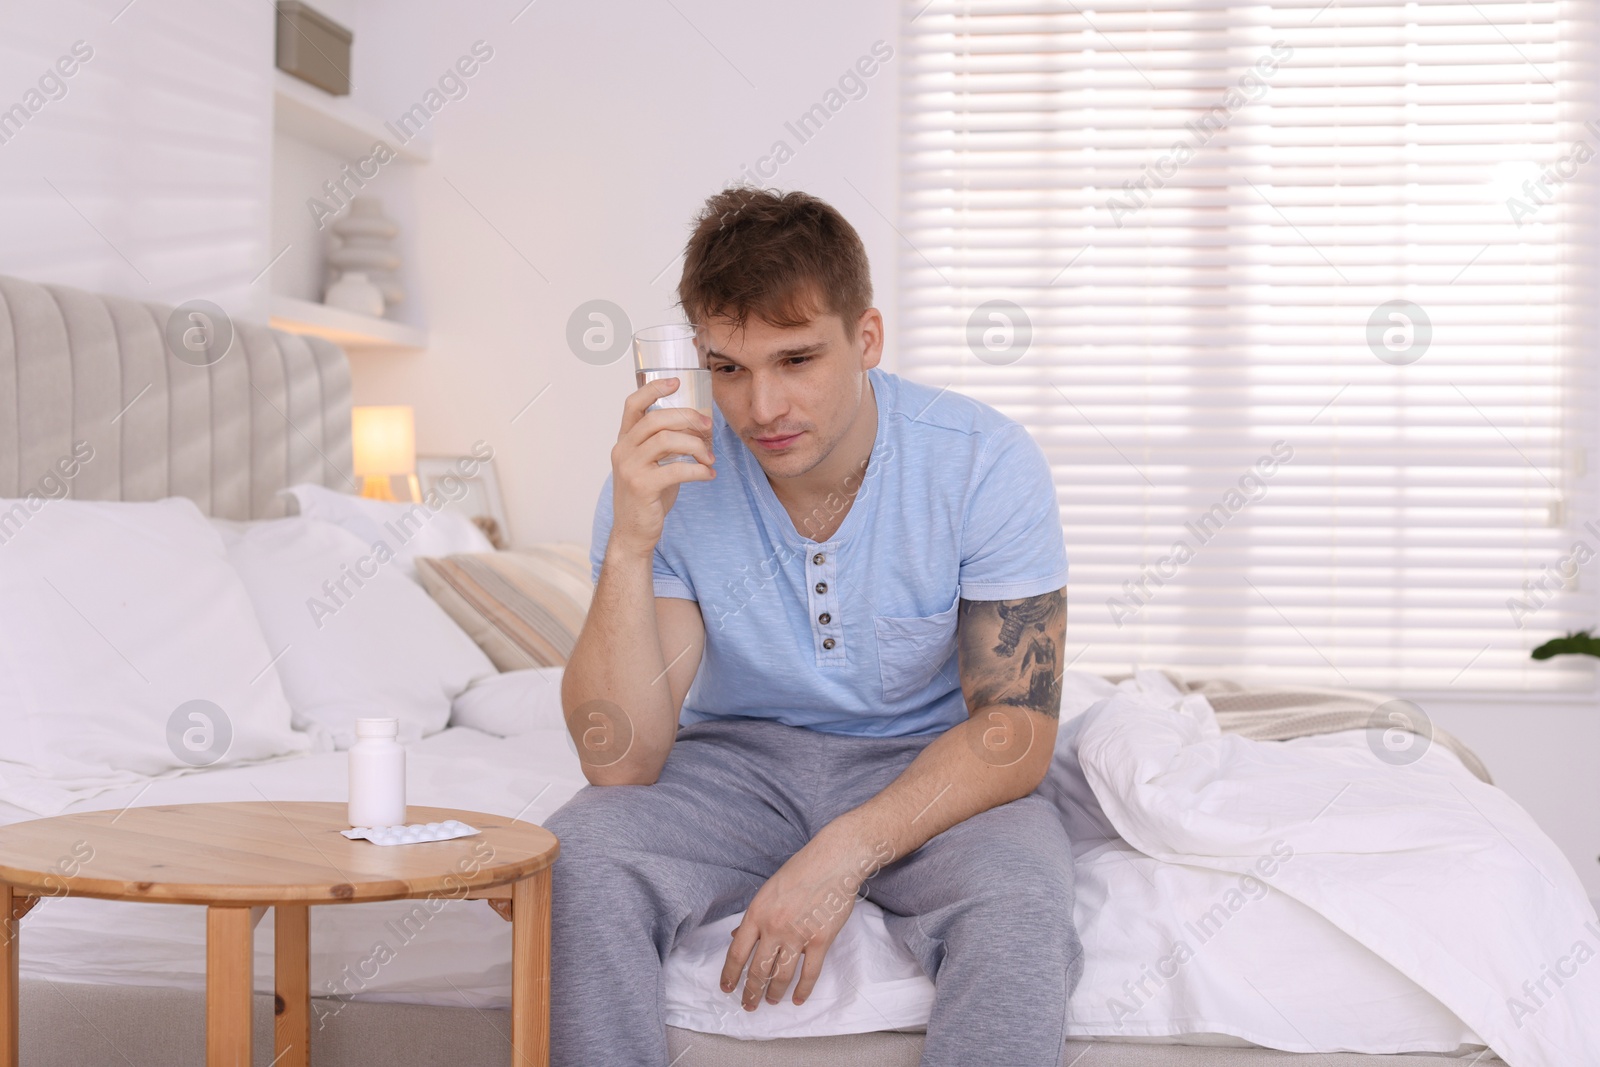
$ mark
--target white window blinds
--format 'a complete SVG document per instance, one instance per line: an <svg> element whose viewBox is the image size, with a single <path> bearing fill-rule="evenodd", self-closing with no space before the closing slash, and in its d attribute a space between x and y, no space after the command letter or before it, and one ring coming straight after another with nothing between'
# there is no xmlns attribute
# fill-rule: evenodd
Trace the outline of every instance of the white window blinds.
<svg viewBox="0 0 1600 1067"><path fill-rule="evenodd" d="M1135 665L1410 691L1592 688L1590 658L1531 661L1529 650L1562 631L1593 625L1600 536L1583 461L1594 401L1584 360L1592 348L1594 179L1600 163L1600 96L1590 72L1594 36L1576 2L1401 3L1390 0L1096 0L1090 3L910 1L904 23L900 372L984 400L1026 425L1052 461L1072 568L1068 654L1076 668L1122 672Z"/></svg>

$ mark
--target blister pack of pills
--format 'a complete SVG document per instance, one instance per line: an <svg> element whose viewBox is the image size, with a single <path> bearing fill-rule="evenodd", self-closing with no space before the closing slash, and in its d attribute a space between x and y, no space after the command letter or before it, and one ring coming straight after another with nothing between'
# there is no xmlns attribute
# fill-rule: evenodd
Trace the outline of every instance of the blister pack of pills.
<svg viewBox="0 0 1600 1067"><path fill-rule="evenodd" d="M350 839L365 839L375 844L384 846L444 840L479 834L477 829L456 819L442 822L376 827L358 827L341 831L342 835Z"/></svg>

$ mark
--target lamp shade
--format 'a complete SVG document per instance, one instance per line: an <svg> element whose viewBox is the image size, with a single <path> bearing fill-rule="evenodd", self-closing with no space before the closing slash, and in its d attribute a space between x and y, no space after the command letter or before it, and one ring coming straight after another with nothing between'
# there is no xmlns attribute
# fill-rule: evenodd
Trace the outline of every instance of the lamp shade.
<svg viewBox="0 0 1600 1067"><path fill-rule="evenodd" d="M413 407L405 405L388 406L357 406L352 409L353 464L355 476L386 477L396 475L410 475L415 473L415 440Z"/></svg>

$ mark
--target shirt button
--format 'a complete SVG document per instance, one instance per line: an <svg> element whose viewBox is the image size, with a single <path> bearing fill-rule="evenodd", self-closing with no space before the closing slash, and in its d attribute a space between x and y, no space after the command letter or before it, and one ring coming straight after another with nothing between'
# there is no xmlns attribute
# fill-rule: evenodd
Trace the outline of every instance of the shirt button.
<svg viewBox="0 0 1600 1067"><path fill-rule="evenodd" d="M818 552L813 557L813 563L819 565L823 564L825 560L825 554Z"/></svg>
<svg viewBox="0 0 1600 1067"><path fill-rule="evenodd" d="M827 586L825 582L818 582L815 586L815 592L819 594L823 594L827 591Z"/></svg>
<svg viewBox="0 0 1600 1067"><path fill-rule="evenodd" d="M826 639L822 642L824 649L832 649L835 645L835 640L831 637Z"/></svg>
<svg viewBox="0 0 1600 1067"><path fill-rule="evenodd" d="M817 617L820 624L828 624L831 620L831 613L824 612Z"/></svg>

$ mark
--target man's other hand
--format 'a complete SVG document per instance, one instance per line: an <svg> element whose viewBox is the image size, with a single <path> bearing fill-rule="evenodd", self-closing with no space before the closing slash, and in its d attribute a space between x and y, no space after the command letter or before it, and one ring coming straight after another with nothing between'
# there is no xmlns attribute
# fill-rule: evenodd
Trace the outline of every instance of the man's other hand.
<svg viewBox="0 0 1600 1067"><path fill-rule="evenodd" d="M820 974L826 952L852 912L861 883L894 858L887 842L872 846L853 841L839 820L827 827L779 868L756 893L734 933L721 976L722 991L732 993L749 963L742 1005L746 1011L754 1011L763 998L772 1005L779 1002L800 967L792 1002L798 1006L808 998Z"/></svg>

